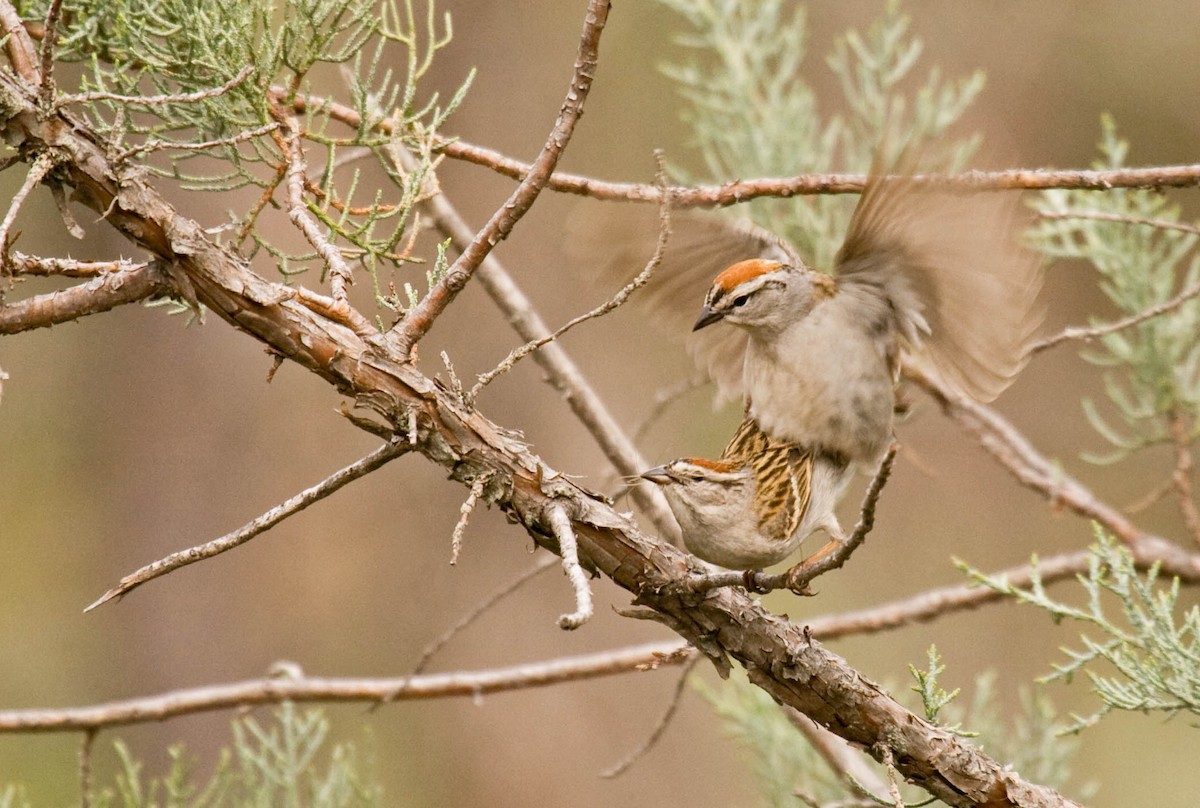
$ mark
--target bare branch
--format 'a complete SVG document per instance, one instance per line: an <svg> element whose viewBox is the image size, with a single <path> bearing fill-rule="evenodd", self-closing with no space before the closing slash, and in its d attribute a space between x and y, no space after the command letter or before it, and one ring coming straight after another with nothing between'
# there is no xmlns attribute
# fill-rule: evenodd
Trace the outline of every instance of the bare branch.
<svg viewBox="0 0 1200 808"><path fill-rule="evenodd" d="M412 672L413 676L422 673L432 659L453 637L472 624L480 617L491 609L500 601L507 597L546 570L559 565L559 559L552 555L545 555L527 570L508 583L499 588L462 617L452 626L427 645Z"/></svg>
<svg viewBox="0 0 1200 808"><path fill-rule="evenodd" d="M117 586L111 589L83 611L90 611L115 598L120 597L147 582L180 568L215 556L241 545L291 516L335 492L350 482L368 474L396 458L410 451L411 447L407 442L389 442L352 464L334 473L316 485L297 494L234 531L211 541L177 552L143 567L121 579Z"/></svg>
<svg viewBox="0 0 1200 808"><path fill-rule="evenodd" d="M1135 314L1110 323L1087 327L1069 327L1056 335L1039 340L1030 346L1029 354L1035 354L1068 340L1078 339L1086 342L1136 325L1177 308L1200 294L1200 282L1182 290L1172 298Z"/></svg>
<svg viewBox="0 0 1200 808"><path fill-rule="evenodd" d="M460 508L460 516L452 533L452 550L450 562L452 566L457 564L461 550L463 537L469 518L479 499L487 482L486 478L481 477L473 481L468 497Z"/></svg>
<svg viewBox="0 0 1200 808"><path fill-rule="evenodd" d="M593 612L593 603L590 585L579 561L577 541L565 508L560 503L552 502L547 507L546 518L558 542L564 571L571 583L575 594L576 608L574 612L561 615L557 625L566 630L575 630L591 619Z"/></svg>
<svg viewBox="0 0 1200 808"><path fill-rule="evenodd" d="M39 295L6 305L0 305L0 335L12 334L43 327L48 327L110 310L121 305L172 294L172 285L156 263L136 265L103 274L88 282L65 289Z"/></svg>
<svg viewBox="0 0 1200 808"><path fill-rule="evenodd" d="M89 808L92 804L92 788L93 784L92 769L92 752L97 731L95 728L89 728L83 735L80 750L80 774L81 808Z"/></svg>
<svg viewBox="0 0 1200 808"><path fill-rule="evenodd" d="M669 195L675 208L701 208L724 207L766 197L787 198L798 196L861 193L869 176L865 174L808 174L785 178L760 178L694 186L671 186L663 190L654 184L614 182L563 172L554 172L546 183L546 189L603 200L661 204L664 193ZM981 190L1041 190L1055 188L1104 191L1114 188L1141 188L1190 187L1200 184L1200 164L1107 170L1068 170L1014 169L990 172L972 171L950 177L939 175L919 175L913 179L945 187ZM517 180L523 180L532 166L494 151L456 138L438 143L434 149L449 157L476 164ZM318 95L296 95L291 101L297 113L316 108L326 110L330 117L355 128L361 125L361 118L354 109ZM282 100L288 95L283 87L271 87L272 99ZM392 121L380 121L379 130L389 134L392 130Z"/></svg>
<svg viewBox="0 0 1200 808"><path fill-rule="evenodd" d="M818 725L805 715L790 707L785 705L781 707L785 715L826 763L833 774L849 788L864 787L875 792L882 792L887 786L856 750L852 749L844 740L828 730Z"/></svg>
<svg viewBox="0 0 1200 808"><path fill-rule="evenodd" d="M1121 214L1101 211L1061 211L1037 210L1036 214L1039 218L1049 220L1091 220L1153 227L1158 229L1171 230L1200 235L1200 228L1195 226L1168 220L1129 216Z"/></svg>
<svg viewBox="0 0 1200 808"><path fill-rule="evenodd" d="M177 103L193 103L222 95L239 85L252 75L255 69L253 65L246 65L236 76L220 86L190 93L157 95L157 96L124 95L100 91L58 96L57 107L75 104L89 104L99 101L111 101L122 103L149 106Z"/></svg>
<svg viewBox="0 0 1200 808"><path fill-rule="evenodd" d="M167 692L160 695L77 708L0 711L0 733L53 732L91 730L166 720L179 716L285 702L380 702L393 698L399 700L423 700L451 697L469 697L589 679L620 673L638 672L662 664L683 664L689 656L675 654L676 642L657 642L591 654L566 657L502 668L426 675L415 677L365 678L299 677L265 678Z"/></svg>
<svg viewBox="0 0 1200 808"><path fill-rule="evenodd" d="M679 675L666 710L646 740L619 762L600 774L601 778L610 779L618 777L626 771L658 743L673 719L681 702L689 675L701 658L699 654L692 653Z"/></svg>
<svg viewBox="0 0 1200 808"><path fill-rule="evenodd" d="M29 194L46 176L55 166L57 159L49 150L41 152L34 161L21 187L11 200L10 205L3 219L0 223L0 270L7 271L6 267L8 263L9 234L16 217Z"/></svg>
<svg viewBox="0 0 1200 808"><path fill-rule="evenodd" d="M399 330L398 352L404 357L430 328L437 317L464 287L497 243L507 237L515 225L531 207L549 178L571 137L591 87L598 60L598 47L609 9L608 0L589 0L587 11L572 80L556 122L546 142L527 175L508 199L493 215L449 268L444 276L397 326Z"/></svg>
<svg viewBox="0 0 1200 808"><path fill-rule="evenodd" d="M510 370L519 360L559 338L576 325L605 315L624 304L633 293L649 281L662 260L670 233L670 196L665 194L659 211L660 225L655 248L652 256L638 275L611 298L588 312L570 320L553 333L535 340L529 341L515 349L496 367L480 376L466 398L469 403L474 401L480 391L496 377ZM657 178L661 188L666 186L666 175L662 152L657 150L655 157L657 164Z"/></svg>
<svg viewBox="0 0 1200 808"><path fill-rule="evenodd" d="M1200 576L1200 555L1194 555L1162 537L1141 530L1115 508L1101 500L1089 489L1038 452L1018 430L994 410L953 391L928 368L918 366L909 357L903 364L904 374L932 395L945 412L976 437L982 447L991 454L1024 485L1040 493L1055 505L1064 505L1081 516L1098 522L1126 545L1139 565L1158 562L1165 573L1190 581Z"/></svg>
<svg viewBox="0 0 1200 808"><path fill-rule="evenodd" d="M243 131L228 137L198 142L180 142L165 140L151 140L134 146L119 153L114 159L118 164L140 153L147 153L160 150L195 151L204 150L241 143L271 133L280 128L281 124L276 121L257 128Z"/></svg>
<svg viewBox="0 0 1200 808"><path fill-rule="evenodd" d="M0 2L0 30L3 34L6 51L10 62L15 72L31 86L39 84L42 77L36 65L38 60L35 45L23 21L11 2Z"/></svg>
<svg viewBox="0 0 1200 808"><path fill-rule="evenodd" d="M306 167L301 146L299 125L295 118L288 117L280 121L285 127L278 140L289 164L286 172L287 204L289 218L327 265L332 297L337 308L349 308L347 287L353 283L353 274L340 249L323 234L318 224L309 213L304 201L304 189L306 178Z"/></svg>
<svg viewBox="0 0 1200 808"><path fill-rule="evenodd" d="M1055 171L1019 169L991 172L973 171L952 178L923 175L918 179L952 187L966 187L979 190L1040 189L1058 188L1100 190L1122 187L1158 188L1169 187L1190 187L1200 184L1200 164L1135 169ZM791 198L795 196L858 193L866 186L867 174L804 174L788 178L760 178L727 182L719 185L674 186L666 190L679 208L723 207L763 197ZM652 203L660 202L663 192L651 184L611 182L573 174L555 173L546 185L548 189L597 199ZM474 163L515 179L525 177L531 166L495 151L457 139L437 144L436 149L450 157Z"/></svg>

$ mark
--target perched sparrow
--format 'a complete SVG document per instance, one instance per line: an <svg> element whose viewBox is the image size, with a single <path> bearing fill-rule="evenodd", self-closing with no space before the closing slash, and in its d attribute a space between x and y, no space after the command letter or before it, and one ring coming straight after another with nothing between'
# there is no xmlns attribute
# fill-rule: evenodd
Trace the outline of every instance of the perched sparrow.
<svg viewBox="0 0 1200 808"><path fill-rule="evenodd" d="M808 269L779 239L762 239L759 256L730 265L713 279L693 331L724 321L738 328L693 344L694 352L727 396L742 396L748 418L738 433L755 432L765 444L761 457L732 448L755 443L736 437L720 461L682 459L647 472L647 478L660 484L683 528L686 545L702 558L726 566L760 566L784 559L815 529L824 528L836 541L844 537L833 511L855 469L876 460L891 441L901 350L926 355L948 382L977 400L990 401L1002 392L1025 363L1027 342L1042 316L1035 300L1041 285L1041 266L1016 243L1014 197L923 188L912 180L875 178L867 186L854 213L831 276ZM672 298L683 278L695 275L693 266L664 281L658 302ZM742 241L753 238L753 231L742 231ZM784 503L772 511L767 503Z"/></svg>
<svg viewBox="0 0 1200 808"><path fill-rule="evenodd" d="M791 555L808 535L821 526L831 533L837 530L836 524L823 524L818 520L832 516L843 472L832 459L816 465L813 453L794 444L770 440L751 419L745 419L718 461L685 457L646 471L640 476L659 485L681 527L687 549L706 561L733 569L761 569L779 562Z"/></svg>

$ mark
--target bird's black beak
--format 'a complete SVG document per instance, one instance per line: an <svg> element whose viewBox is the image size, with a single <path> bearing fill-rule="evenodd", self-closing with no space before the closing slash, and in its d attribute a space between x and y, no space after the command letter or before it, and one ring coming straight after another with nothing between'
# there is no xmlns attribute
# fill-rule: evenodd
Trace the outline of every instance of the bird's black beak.
<svg viewBox="0 0 1200 808"><path fill-rule="evenodd" d="M641 478L656 484L665 484L670 482L671 478L667 471L666 466L657 466L643 472L640 476Z"/></svg>
<svg viewBox="0 0 1200 808"><path fill-rule="evenodd" d="M696 331L720 320L725 316L723 312L714 311L708 304L705 304L701 312L699 317L695 323L692 330Z"/></svg>

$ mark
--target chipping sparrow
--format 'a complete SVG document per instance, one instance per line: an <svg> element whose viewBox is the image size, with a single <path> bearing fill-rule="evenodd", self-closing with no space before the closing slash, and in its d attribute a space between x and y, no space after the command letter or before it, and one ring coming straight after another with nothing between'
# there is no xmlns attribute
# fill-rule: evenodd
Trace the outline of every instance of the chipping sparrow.
<svg viewBox="0 0 1200 808"><path fill-rule="evenodd" d="M990 401L1002 392L1025 363L1027 341L1042 317L1035 300L1041 285L1041 266L1017 244L1013 224L1016 199L995 194L963 193L921 187L912 180L875 178L869 183L856 207L832 277L809 269L779 239L762 240L760 256L727 266L713 281L693 331L723 320L740 329L695 344L694 351L726 394L744 397L747 420L741 429L760 434L769 447L760 458L728 447L721 461L679 460L646 473L662 487L683 529L687 546L701 558L726 566L760 566L784 559L815 529L824 528L835 541L844 538L833 511L855 469L878 458L891 441L901 349L925 353L948 382L979 401ZM782 491L799 479L807 480L808 496L795 511ZM793 463L779 460L784 455L804 458L802 472L766 472ZM763 511L766 502L780 503L787 519ZM664 282L663 289L677 289L686 271Z"/></svg>
<svg viewBox="0 0 1200 808"><path fill-rule="evenodd" d="M833 508L843 483L845 466L828 457L815 464L813 452L793 444L770 440L750 418L745 419L718 461L684 457L642 473L642 477L659 485L681 527L687 549L706 561L733 569L762 569L790 556L807 536L819 527L840 535L835 519L832 524L819 521L832 518Z"/></svg>

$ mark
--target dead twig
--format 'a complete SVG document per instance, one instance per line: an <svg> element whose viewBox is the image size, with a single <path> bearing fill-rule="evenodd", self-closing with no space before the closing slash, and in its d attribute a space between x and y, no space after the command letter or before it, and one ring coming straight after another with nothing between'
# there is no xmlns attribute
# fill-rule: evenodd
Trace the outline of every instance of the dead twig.
<svg viewBox="0 0 1200 808"><path fill-rule="evenodd" d="M482 494L487 481L486 478L480 477L473 482L467 498L460 508L460 516L452 532L451 553L450 566L457 565L462 546L463 537L469 518Z"/></svg>
<svg viewBox="0 0 1200 808"><path fill-rule="evenodd" d="M1079 340L1087 342L1130 327L1171 311L1200 295L1200 282L1186 288L1170 299L1135 314L1110 323L1086 327L1068 327L1058 334L1034 342L1027 350L1030 355L1038 353L1068 340Z"/></svg>
<svg viewBox="0 0 1200 808"><path fill-rule="evenodd" d="M412 349L471 278L495 245L506 237L515 225L531 207L548 180L570 140L591 87L598 60L598 47L609 9L608 0L589 0L588 6L572 80L554 127L529 172L503 205L499 207L467 247L447 270L445 275L397 325L397 354L406 358Z"/></svg>
<svg viewBox="0 0 1200 808"><path fill-rule="evenodd" d="M645 670L646 663L661 660L668 664L682 664L688 656L672 656L675 642L656 642L590 654L564 657L508 667L407 677L364 678L295 676L258 678L235 682L166 692L159 695L74 708L0 711L0 733L83 731L161 721L178 716L284 702L380 702L388 699L419 700L498 693Z"/></svg>
<svg viewBox="0 0 1200 808"><path fill-rule="evenodd" d="M670 195L665 193L659 211L659 230L654 252L640 273L610 299L586 313L573 318L551 334L529 341L515 349L493 369L481 375L466 397L468 404L472 403L483 388L498 376L510 370L519 360L559 338L571 329L582 323L605 315L624 304L635 291L646 284L661 263L671 231L670 220ZM656 176L659 186L666 188L666 173L663 153L656 150L655 157L657 166Z"/></svg>
<svg viewBox="0 0 1200 808"><path fill-rule="evenodd" d="M88 612L115 598L121 597L141 585L183 567L215 556L237 547L318 501L330 495L354 480L366 475L412 449L407 442L389 442L352 464L334 473L316 485L299 493L271 509L235 531L213 540L172 554L143 567L124 577L111 589L84 610Z"/></svg>
<svg viewBox="0 0 1200 808"><path fill-rule="evenodd" d="M558 620L559 627L568 630L577 629L590 620L593 614L593 603L591 589L586 575L579 561L577 541L565 508L560 503L552 502L547 508L546 517L559 544L562 567L571 583L575 594L576 608L574 612L561 615Z"/></svg>
<svg viewBox="0 0 1200 808"><path fill-rule="evenodd" d="M616 764L600 774L601 778L610 779L618 777L626 771L655 746L668 728L678 709L690 674L697 664L702 658L700 654L693 652L679 675L666 710L644 742Z"/></svg>

